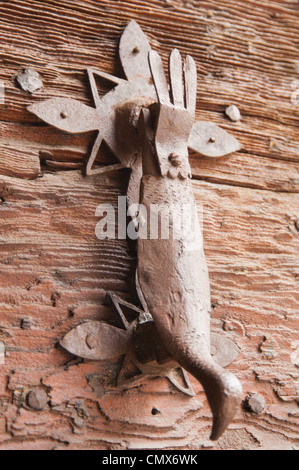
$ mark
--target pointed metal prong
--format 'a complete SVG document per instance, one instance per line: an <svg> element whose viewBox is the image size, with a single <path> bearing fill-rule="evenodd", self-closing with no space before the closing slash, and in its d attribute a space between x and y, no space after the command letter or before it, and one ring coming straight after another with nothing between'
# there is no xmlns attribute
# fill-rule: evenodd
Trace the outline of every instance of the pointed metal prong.
<svg viewBox="0 0 299 470"><path fill-rule="evenodd" d="M92 75L95 75L105 79L106 80L111 81L109 82L117 84L119 85L123 83L126 83L126 80L120 78L113 75L109 74L108 73L93 69L88 69L88 73Z"/></svg>
<svg viewBox="0 0 299 470"><path fill-rule="evenodd" d="M197 74L196 65L194 60L189 54L186 58L184 66L185 85L186 107L189 110L190 114L195 115L196 108L197 88Z"/></svg>
<svg viewBox="0 0 299 470"><path fill-rule="evenodd" d="M87 176L98 175L104 174L109 172L123 169L125 166L121 163L114 164L112 165L104 166L100 168L92 169L94 163L97 156L103 140L101 133L99 133L94 144L92 151L86 166L86 170L85 171Z"/></svg>
<svg viewBox="0 0 299 470"><path fill-rule="evenodd" d="M91 69L87 69L88 76L92 93L94 101L96 107L99 107L101 100L99 96L98 90L96 84L94 76L94 71Z"/></svg>
<svg viewBox="0 0 299 470"><path fill-rule="evenodd" d="M135 360L133 353L126 355L123 361L121 369L118 375L117 380L116 386L120 388L129 384L134 384L135 380L142 379L146 376L138 366L138 361Z"/></svg>
<svg viewBox="0 0 299 470"><path fill-rule="evenodd" d="M114 293L115 292L107 292L106 297L107 299L111 300L112 303L117 311L120 318L123 324L124 328L128 330L132 329L132 327L123 312L122 307L125 307L135 313L136 313L136 317L137 319L138 315L143 314L143 310L140 309L134 305L130 303L125 301Z"/></svg>
<svg viewBox="0 0 299 470"><path fill-rule="evenodd" d="M133 81L141 77L148 81L150 80L151 74L148 59L148 54L151 49L148 39L135 20L131 20L125 29L122 35L119 46L119 53L122 65L126 76L129 81Z"/></svg>
<svg viewBox="0 0 299 470"><path fill-rule="evenodd" d="M188 147L202 155L208 157L220 157L239 151L242 147L239 141L236 139L226 131L215 124L216 123L202 121L198 121L194 123L188 142Z"/></svg>
<svg viewBox="0 0 299 470"><path fill-rule="evenodd" d="M93 97L96 107L99 107L101 103L101 99L99 95L98 90L95 79L95 76L98 76L112 83L114 83L118 85L127 81L124 80L104 72L92 69L87 69L90 85Z"/></svg>
<svg viewBox="0 0 299 470"><path fill-rule="evenodd" d="M171 91L173 103L173 106L183 108L184 106L184 96L183 77L182 64L182 60L180 52L175 48L171 53L169 63L170 80L171 86Z"/></svg>
<svg viewBox="0 0 299 470"><path fill-rule="evenodd" d="M120 164L116 164L104 166L100 168L97 168L93 170L88 170L88 174L86 171L86 175L88 176L101 175L114 171L117 171L126 168L123 164L119 163Z"/></svg>
<svg viewBox="0 0 299 470"><path fill-rule="evenodd" d="M156 51L150 51L149 56L149 61L153 79L159 101L162 104L171 105L168 85L161 57Z"/></svg>
<svg viewBox="0 0 299 470"><path fill-rule="evenodd" d="M180 368L176 369L173 369L166 374L166 376L168 379L178 390L187 395L193 397L195 396L195 393L187 373L184 369ZM179 377L179 372L181 373L182 377ZM179 382L181 381L182 383Z"/></svg>
<svg viewBox="0 0 299 470"><path fill-rule="evenodd" d="M95 170L92 170L92 167L97 156L103 140L103 138L100 132L99 133L95 141L91 154L87 163L86 170L86 175L88 176L93 175Z"/></svg>

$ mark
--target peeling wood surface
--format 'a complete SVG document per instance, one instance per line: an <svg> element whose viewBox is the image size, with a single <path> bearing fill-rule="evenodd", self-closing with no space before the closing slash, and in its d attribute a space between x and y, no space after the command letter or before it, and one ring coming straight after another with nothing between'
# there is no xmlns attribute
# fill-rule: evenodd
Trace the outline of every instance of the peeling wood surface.
<svg viewBox="0 0 299 470"><path fill-rule="evenodd" d="M6 88L5 104L0 106L0 338L5 344L7 355L4 365L0 365L0 449L119 449L136 448L290 449L298 447L298 303L298 263L299 233L295 223L299 215L299 104L294 95L299 77L299 6L297 1L212 1L206 2L171 0L146 2L102 1L18 1L0 2L0 77ZM265 408L260 416L242 408L230 428L217 444L207 441L211 424L210 413L200 386L193 381L197 394L193 399L184 397L162 378L139 382L124 392L113 388L113 382L120 365L120 357L109 363L81 362L56 345L68 330L85 320L111 319L111 311L104 303L105 291L114 290L130 301L134 301L134 254L124 241L98 241L95 236L95 209L101 203L117 203L117 197L124 194L129 175L126 170L107 176L84 178L80 172L93 142L94 134L69 136L44 125L25 110L27 105L55 96L76 98L92 106L85 69L90 66L122 77L117 54L119 38L127 22L133 18L137 20L165 61L172 47L194 56L199 67L198 118L219 124L242 142L243 150L228 158L210 160L191 154L195 191L199 210L203 209L206 255L210 270L213 308L212 328L234 340L242 352L230 368L244 384L244 395L257 392L265 398ZM44 87L32 95L19 89L14 78L26 67L32 67L42 76ZM33 410L27 403L28 392L42 388L50 400L43 411ZM223 112L229 104L238 105L243 118L240 123L231 123ZM104 150L99 157L99 163L108 163L110 155Z"/></svg>

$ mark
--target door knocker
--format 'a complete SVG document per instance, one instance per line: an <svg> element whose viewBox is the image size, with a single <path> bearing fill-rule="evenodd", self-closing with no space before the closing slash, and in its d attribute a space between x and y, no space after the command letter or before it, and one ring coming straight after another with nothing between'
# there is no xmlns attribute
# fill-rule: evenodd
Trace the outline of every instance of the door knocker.
<svg viewBox="0 0 299 470"><path fill-rule="evenodd" d="M138 230L144 234L137 239L136 289L141 306L135 306L126 302L113 292L108 292L107 297L119 318L119 327L103 322L91 321L80 324L62 339L61 345L70 352L80 357L95 360L104 360L120 355L126 356L117 381L118 387L134 381L131 364L143 375L165 376L180 390L188 395L194 395L186 370L203 385L213 416L212 440L218 439L232 420L241 402L242 388L238 378L223 368L233 361L238 354L238 348L229 340L219 335L210 335L210 291L208 271L203 249L202 234L192 189L188 149L192 149L206 157L220 157L239 150L241 146L236 139L213 123L195 120L197 80L196 66L192 56L187 56L184 63L178 50L172 50L169 61L169 84L159 55L152 50L146 37L136 22L132 20L123 33L120 43L120 56L127 81L96 70L87 70L95 105L91 107L72 99L56 98L32 105L28 109L45 122L68 133L80 133L97 130L98 134L85 171L88 176L122 168L131 168L131 173L127 195L127 205L137 204L148 212L154 207L163 208L167 213L169 225L169 237L152 237L148 227L143 227L142 217L138 218ZM121 163L100 168L92 168L103 140ZM96 74L117 85L101 99L98 93L95 79ZM190 234L177 230L178 222L190 216L193 224ZM124 312L129 309L134 315L134 320L127 318ZM211 355L211 343L220 354Z"/></svg>

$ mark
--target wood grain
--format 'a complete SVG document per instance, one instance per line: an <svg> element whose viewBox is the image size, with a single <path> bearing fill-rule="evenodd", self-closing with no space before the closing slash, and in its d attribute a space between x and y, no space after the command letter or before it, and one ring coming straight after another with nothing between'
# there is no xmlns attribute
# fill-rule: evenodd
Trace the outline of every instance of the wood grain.
<svg viewBox="0 0 299 470"><path fill-rule="evenodd" d="M202 2L184 0L124 1L14 0L0 3L0 79L5 85L5 104L0 106L0 335L8 353L4 365L0 365L0 449L129 449L145 448L182 449L291 449L298 447L298 259L299 237L297 228L299 180L299 105L292 97L299 75L298 45L299 10L297 1L217 0ZM206 255L210 271L213 308L212 327L236 342L240 349L239 358L229 367L243 382L244 394L259 393L266 399L263 414L256 415L243 407L228 431L216 444L208 440L211 422L210 412L200 386L193 381L197 394L194 399L184 397L162 378L139 382L126 391L114 389L114 381L122 359L117 358L109 363L82 362L60 348L58 342L68 330L85 320L111 320L111 310L104 303L106 290L114 290L128 300L135 301L134 283L135 253L124 241L100 241L95 237L96 207L101 203L117 204L117 196L125 194L129 175L127 170L100 177L83 177L80 171L93 144L94 134L70 136L42 124L25 109L27 105L55 96L74 98L92 106L92 101L85 70L90 66L123 77L117 54L119 38L127 22L133 18L137 20L165 62L171 49L177 46L183 54L193 54L198 66L199 82L196 117L218 123L242 142L243 150L229 157L211 160L192 153L193 185L199 210L202 214ZM22 69L29 66L40 72L44 88L32 96L18 88L15 78ZM32 410L27 403L28 392L36 388L46 390L50 401L43 411ZM223 112L229 104L237 104L243 117L240 123L230 122ZM108 163L110 155L104 151L99 157L99 163ZM98 83L103 93L107 90L103 83ZM161 413L151 414L155 407Z"/></svg>

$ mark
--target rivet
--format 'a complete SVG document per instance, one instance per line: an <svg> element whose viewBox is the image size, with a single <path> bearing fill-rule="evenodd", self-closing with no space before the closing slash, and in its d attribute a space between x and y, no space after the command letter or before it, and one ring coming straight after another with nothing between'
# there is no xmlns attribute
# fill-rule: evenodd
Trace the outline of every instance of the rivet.
<svg viewBox="0 0 299 470"><path fill-rule="evenodd" d="M215 143L216 141L215 137L210 137L209 142L210 143Z"/></svg>
<svg viewBox="0 0 299 470"><path fill-rule="evenodd" d="M253 413L257 414L261 414L265 407L265 400L263 396L259 394L255 393L251 394L248 394L245 400L245 407L250 411Z"/></svg>
<svg viewBox="0 0 299 470"><path fill-rule="evenodd" d="M171 153L169 156L169 160L171 164L175 167L177 167L181 165L182 164L182 160L180 156L174 153Z"/></svg>
<svg viewBox="0 0 299 470"><path fill-rule="evenodd" d="M61 113L61 117L62 119L66 119L68 117L68 113L66 111L62 111Z"/></svg>
<svg viewBox="0 0 299 470"><path fill-rule="evenodd" d="M19 85L23 91L27 91L32 94L33 94L39 90L43 87L43 83L41 78L38 72L31 68L26 68L16 77Z"/></svg>
<svg viewBox="0 0 299 470"><path fill-rule="evenodd" d="M132 52L135 54L136 54L140 53L140 49L136 46L133 50Z"/></svg>
<svg viewBox="0 0 299 470"><path fill-rule="evenodd" d="M297 218L296 220L295 218L294 225L295 223L295 228L296 228L298 232L299 230L299 218Z"/></svg>
<svg viewBox="0 0 299 470"><path fill-rule="evenodd" d="M91 350L96 348L97 344L97 339L95 335L88 335L86 338L86 343L89 349Z"/></svg>
<svg viewBox="0 0 299 470"><path fill-rule="evenodd" d="M232 105L228 107L227 107L225 111L226 115L230 118L231 121L236 122L240 121L242 118L241 114L237 106L236 105Z"/></svg>
<svg viewBox="0 0 299 470"><path fill-rule="evenodd" d="M47 404L48 400L48 396L44 390L36 389L37 390L33 390L29 393L27 398L29 406L34 409L40 411L44 409Z"/></svg>

